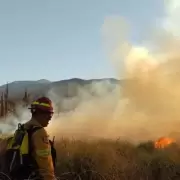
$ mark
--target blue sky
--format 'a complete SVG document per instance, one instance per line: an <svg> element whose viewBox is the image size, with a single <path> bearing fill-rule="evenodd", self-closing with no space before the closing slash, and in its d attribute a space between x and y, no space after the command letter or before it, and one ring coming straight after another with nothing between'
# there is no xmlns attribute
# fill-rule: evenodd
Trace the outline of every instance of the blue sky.
<svg viewBox="0 0 180 180"><path fill-rule="evenodd" d="M115 77L115 73L112 64L108 59L103 49L101 29L105 18L109 16L116 15L125 17L130 23L132 30L130 35L129 35L131 42L138 44L142 39L141 35L145 33L155 22L155 18L163 15L163 0L1 0L0 5L0 84L17 80L29 80L48 79L53 81L75 77L87 79L94 78Z"/></svg>

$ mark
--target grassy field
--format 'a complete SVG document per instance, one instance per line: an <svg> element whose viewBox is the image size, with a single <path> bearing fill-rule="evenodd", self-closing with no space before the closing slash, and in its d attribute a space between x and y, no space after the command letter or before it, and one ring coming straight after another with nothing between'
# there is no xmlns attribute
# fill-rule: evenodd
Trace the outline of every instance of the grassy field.
<svg viewBox="0 0 180 180"><path fill-rule="evenodd" d="M57 150L58 160L56 171L57 176L61 179L65 179L70 180L70 179L99 180L152 180L180 180L180 149L177 144L173 144L164 149L159 150L155 149L152 142L148 142L142 143L138 145L134 145L127 142L118 141L102 140L88 142L75 140L62 139L57 141L55 145Z"/></svg>

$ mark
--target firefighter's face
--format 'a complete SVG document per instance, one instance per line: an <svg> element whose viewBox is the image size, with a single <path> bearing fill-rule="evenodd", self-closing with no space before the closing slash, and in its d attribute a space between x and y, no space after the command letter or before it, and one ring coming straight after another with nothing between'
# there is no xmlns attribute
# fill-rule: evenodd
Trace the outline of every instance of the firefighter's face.
<svg viewBox="0 0 180 180"><path fill-rule="evenodd" d="M45 112L44 112L39 115L40 122L41 120L41 124L43 127L47 127L49 123L49 122L51 119L53 115L53 113Z"/></svg>

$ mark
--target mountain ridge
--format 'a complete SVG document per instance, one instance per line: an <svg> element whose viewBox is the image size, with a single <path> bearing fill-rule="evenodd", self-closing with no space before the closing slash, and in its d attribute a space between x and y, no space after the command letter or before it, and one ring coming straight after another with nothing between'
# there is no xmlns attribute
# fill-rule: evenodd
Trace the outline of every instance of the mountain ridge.
<svg viewBox="0 0 180 180"><path fill-rule="evenodd" d="M26 90L33 97L37 96L41 94L44 95L48 93L48 91L52 90L52 89L57 93L61 94L63 96L68 96L68 93L73 95L69 95L71 96L75 96L76 93L75 92L79 86L80 87L83 88L89 85L91 86L92 85L96 83L108 83L108 85L113 87L115 85L119 84L120 81L123 81L113 78L109 78L91 79L87 79L75 78L71 78L69 79L65 79L57 81L50 81L46 79L32 80L14 81L7 84L4 84L0 86L0 93L2 93L6 91L6 90L8 86L9 98L10 99L19 99L23 98L24 95Z"/></svg>

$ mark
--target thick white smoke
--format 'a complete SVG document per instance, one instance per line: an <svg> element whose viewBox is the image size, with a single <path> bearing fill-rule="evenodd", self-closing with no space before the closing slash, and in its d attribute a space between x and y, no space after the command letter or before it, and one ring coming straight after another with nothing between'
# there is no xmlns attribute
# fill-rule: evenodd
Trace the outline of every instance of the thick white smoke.
<svg viewBox="0 0 180 180"><path fill-rule="evenodd" d="M157 138L160 136L168 136L173 132L179 132L180 102L180 85L179 81L180 75L180 56L179 26L178 18L180 14L178 12L180 2L172 0L164 3L166 14L158 28L158 32L153 39L148 39L148 45L140 46L133 45L128 40L128 26L125 20L121 17L107 17L102 27L103 39L103 43L108 57L115 66L118 78L124 78L128 81L122 81L119 85L115 86L112 92L106 90L110 87L109 82L93 84L87 88L80 88L78 96L71 98L63 98L52 90L48 95L53 100L54 104L60 103L63 108L67 109L76 105L74 109L68 113L61 113L59 116L55 115L50 125L47 129L51 135L55 135L60 138L63 136L78 138L96 138L100 137L107 138L125 138L129 140L137 141ZM93 96L87 91L91 88L98 96Z"/></svg>
<svg viewBox="0 0 180 180"><path fill-rule="evenodd" d="M1 119L0 124L0 133L6 135L11 135L15 131L18 126L18 123L23 123L30 119L31 115L29 110L21 105L20 105L16 107L16 115L12 114L10 114L6 117Z"/></svg>
<svg viewBox="0 0 180 180"><path fill-rule="evenodd" d="M162 21L162 27L167 31L171 33L176 36L180 36L180 25L179 21L180 15L180 1L176 0L165 0L165 16L163 20Z"/></svg>
<svg viewBox="0 0 180 180"><path fill-rule="evenodd" d="M82 100L74 111L64 116L60 116L57 121L54 121L49 128L50 132L57 135L72 136L80 138L95 137L114 138L123 137L137 141L157 138L160 136L168 136L175 132L179 132L179 119L180 115L179 111L180 103L180 84L177 79L180 78L180 59L179 48L180 42L178 38L179 27L178 16L179 2L175 1L169 1L164 3L166 15L162 20L155 37L147 40L151 46L144 44L144 46L135 46L127 41L128 27L125 20L120 17L108 17L103 24L103 41L108 56L115 66L118 73L118 77L123 77L129 80L124 82L113 92L105 95L103 92L103 87L99 86L98 89L101 93L101 98L95 98L91 97L89 101Z"/></svg>

